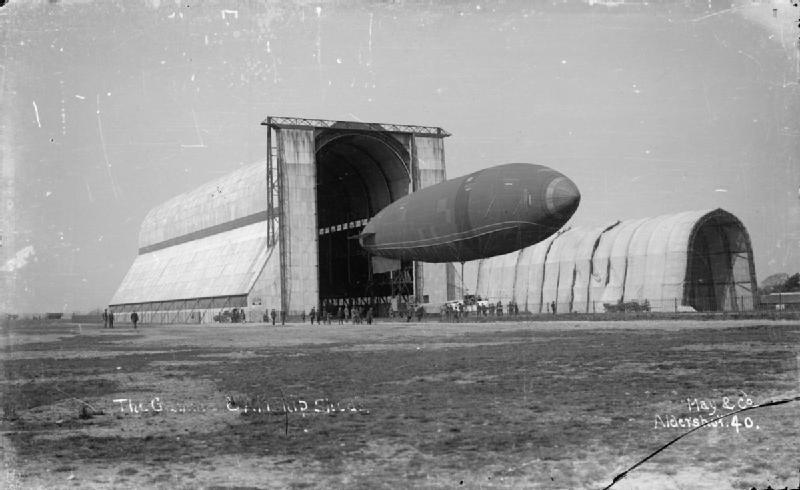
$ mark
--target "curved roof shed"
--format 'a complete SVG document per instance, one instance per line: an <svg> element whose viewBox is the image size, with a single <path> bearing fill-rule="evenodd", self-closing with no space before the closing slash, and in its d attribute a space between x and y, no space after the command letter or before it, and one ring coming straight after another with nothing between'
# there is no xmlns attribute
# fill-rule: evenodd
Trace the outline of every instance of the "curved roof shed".
<svg viewBox="0 0 800 490"><path fill-rule="evenodd" d="M599 312L623 302L647 303L652 311L672 311L687 306L699 311L726 311L752 307L757 297L755 271L749 234L740 220L726 210L716 209L680 213L613 223L606 226L569 229L554 237L517 252L478 261L476 267L466 267L467 271L480 271L476 279L465 278L465 284L475 284L478 294L486 293L491 301L516 302L520 309L536 313L551 311L550 305L555 302L557 312ZM508 276L516 278L513 289L507 286ZM512 263L518 270L510 270Z"/></svg>

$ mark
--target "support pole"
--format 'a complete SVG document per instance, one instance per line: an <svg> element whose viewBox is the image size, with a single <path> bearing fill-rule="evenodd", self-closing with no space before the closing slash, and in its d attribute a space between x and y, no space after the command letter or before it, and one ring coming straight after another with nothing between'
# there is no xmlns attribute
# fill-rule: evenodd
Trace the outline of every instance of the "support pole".
<svg viewBox="0 0 800 490"><path fill-rule="evenodd" d="M461 269L461 291L462 301L463 301L465 293L464 292L464 261L460 261Z"/></svg>

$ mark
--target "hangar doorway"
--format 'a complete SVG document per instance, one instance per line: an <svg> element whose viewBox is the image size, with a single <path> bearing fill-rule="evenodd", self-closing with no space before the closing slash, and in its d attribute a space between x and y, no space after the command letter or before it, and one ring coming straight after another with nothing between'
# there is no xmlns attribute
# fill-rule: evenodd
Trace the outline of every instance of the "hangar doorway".
<svg viewBox="0 0 800 490"><path fill-rule="evenodd" d="M377 315L387 308L391 297L405 296L406 301L434 310L446 301L452 274L445 264L425 264L417 262L387 264L366 255L356 237L367 221L385 206L411 192L445 180L444 139L450 134L436 127L281 117L268 117L261 124L267 127L267 244L279 257L256 280L265 287L265 295L275 299L289 316L299 316L313 307L334 310L343 304L370 304L378 306Z"/></svg>
<svg viewBox="0 0 800 490"><path fill-rule="evenodd" d="M683 304L689 305L698 311L732 311L751 310L755 307L753 303L757 296L755 274L750 238L744 226L738 218L722 209L718 209L706 215L694 226L690 235L687 262L687 270Z"/></svg>
<svg viewBox="0 0 800 490"><path fill-rule="evenodd" d="M393 297L410 295L413 291L412 276L409 272L413 266L411 262L387 264L383 267L375 267L374 261L360 246L357 237L370 218L390 203L408 194L412 184L410 155L402 145L390 135L360 131L330 129L316 134L316 157L317 212L320 301L324 308L335 311L339 306L348 307L367 305L374 306L376 314L384 316Z"/></svg>

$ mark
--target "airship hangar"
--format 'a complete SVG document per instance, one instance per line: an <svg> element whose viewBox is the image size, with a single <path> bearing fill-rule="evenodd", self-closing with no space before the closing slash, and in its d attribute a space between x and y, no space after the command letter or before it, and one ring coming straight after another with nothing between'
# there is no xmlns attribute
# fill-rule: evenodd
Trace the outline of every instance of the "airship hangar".
<svg viewBox="0 0 800 490"><path fill-rule="evenodd" d="M108 306L116 313L137 311L142 321L153 323L212 323L220 320L223 312L237 308L251 321L259 321L273 309L295 318L313 308L350 304L373 306L377 315L413 302L435 313L448 301L470 292L534 313L550 312L552 303L558 313L604 311L600 305L646 300L665 309L712 311L737 309L757 299L753 255L747 230L737 218L724 210L708 210L564 230L535 245L504 255L467 262L462 269L452 263L432 263L370 256L359 244L358 236L371 218L388 205L413 192L446 180L444 141L450 134L438 127L279 117L267 117L262 123L266 130L266 158L177 196L149 211L140 228L138 253Z"/></svg>
<svg viewBox="0 0 800 490"><path fill-rule="evenodd" d="M245 308L249 318L260 319L260 311L276 309L294 317L322 304L375 304L379 310L387 308L390 299L440 304L455 296L453 266L406 261L372 260L358 244L357 235L372 215L408 193L445 180L444 139L450 135L441 128L403 125L277 117L266 117L267 160L254 163L174 198L152 209L145 218L139 234L139 253L111 301L111 309L116 312L137 310L146 322L210 322L221 309Z"/></svg>

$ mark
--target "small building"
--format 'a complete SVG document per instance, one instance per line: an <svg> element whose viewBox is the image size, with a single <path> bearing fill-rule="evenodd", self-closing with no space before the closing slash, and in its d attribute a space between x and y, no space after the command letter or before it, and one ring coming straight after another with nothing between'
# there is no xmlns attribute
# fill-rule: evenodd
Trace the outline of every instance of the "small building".
<svg viewBox="0 0 800 490"><path fill-rule="evenodd" d="M761 296L760 301L762 308L766 309L783 310L800 310L800 291L796 292L792 292L774 293L762 296Z"/></svg>

